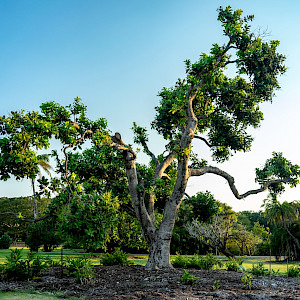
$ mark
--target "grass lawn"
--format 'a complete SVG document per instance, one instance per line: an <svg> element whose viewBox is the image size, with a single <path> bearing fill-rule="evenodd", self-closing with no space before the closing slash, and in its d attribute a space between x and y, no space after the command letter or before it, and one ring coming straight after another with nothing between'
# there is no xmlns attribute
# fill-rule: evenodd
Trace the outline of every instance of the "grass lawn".
<svg viewBox="0 0 300 300"><path fill-rule="evenodd" d="M0 292L0 300L21 300L19 299L26 300L45 300L62 299L58 296L60 295L55 295L51 293L45 292L34 291L30 291L26 292L27 291L22 292L18 291L19 292ZM66 298L69 300L77 300L80 298L76 298L72 297L73 298Z"/></svg>

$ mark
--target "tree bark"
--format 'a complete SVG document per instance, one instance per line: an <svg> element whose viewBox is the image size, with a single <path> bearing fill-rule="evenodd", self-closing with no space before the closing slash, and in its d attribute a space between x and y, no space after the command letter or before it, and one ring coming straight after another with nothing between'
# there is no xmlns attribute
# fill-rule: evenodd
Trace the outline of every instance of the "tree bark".
<svg viewBox="0 0 300 300"><path fill-rule="evenodd" d="M172 268L172 266L170 262L170 246L171 240L168 236L164 237L157 231L154 238L152 238L149 244L149 255L147 263L145 267L148 270L164 269L168 269Z"/></svg>
<svg viewBox="0 0 300 300"><path fill-rule="evenodd" d="M37 205L36 200L35 185L35 180L33 179L31 179L31 181L33 192L34 208L34 220L38 219L37 218Z"/></svg>

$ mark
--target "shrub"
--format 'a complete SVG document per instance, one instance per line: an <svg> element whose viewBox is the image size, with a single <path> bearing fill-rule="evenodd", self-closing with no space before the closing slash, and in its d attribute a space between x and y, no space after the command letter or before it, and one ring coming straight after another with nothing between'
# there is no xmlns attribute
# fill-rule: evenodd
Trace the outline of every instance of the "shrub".
<svg viewBox="0 0 300 300"><path fill-rule="evenodd" d="M130 261L129 262L128 257L129 255L123 252L121 249L117 248L116 248L114 252L112 254L106 253L101 255L100 262L104 265L110 266L113 265L130 265L134 263Z"/></svg>
<svg viewBox="0 0 300 300"><path fill-rule="evenodd" d="M75 277L76 281L82 284L86 284L87 283L94 278L95 274L95 270L91 263L91 261L85 256L83 257L76 258L74 259L66 257L66 265L67 275L70 276Z"/></svg>
<svg viewBox="0 0 300 300"><path fill-rule="evenodd" d="M12 242L12 240L8 234L6 233L4 233L0 238L0 249L9 249L10 246Z"/></svg>
<svg viewBox="0 0 300 300"><path fill-rule="evenodd" d="M11 250L10 254L6 257L6 261L2 268L2 272L5 280L19 280L23 281L24 280L31 279L34 277L39 276L42 270L49 267L49 263L41 257L35 255L37 254L31 252L27 255L27 259L22 259L22 255L23 249L14 249L16 250Z"/></svg>
<svg viewBox="0 0 300 300"><path fill-rule="evenodd" d="M209 270L213 268L216 265L220 267L222 266L222 262L211 254L209 254L205 256L198 256L198 255L190 257L183 256L177 255L173 261L172 260L172 264L174 267L181 268L193 268L198 269Z"/></svg>
<svg viewBox="0 0 300 300"><path fill-rule="evenodd" d="M179 279L180 282L187 285L191 285L195 283L199 278L189 274L187 270L184 270L184 275L181 277Z"/></svg>
<svg viewBox="0 0 300 300"><path fill-rule="evenodd" d="M230 257L228 262L225 263L225 267L227 271L233 271L237 272L241 271L244 272L246 267L242 266L243 261L242 258L232 258Z"/></svg>
<svg viewBox="0 0 300 300"><path fill-rule="evenodd" d="M259 263L257 264L253 264L251 269L248 271L254 275L261 276L265 276L270 275L270 273L267 268L265 268L263 263Z"/></svg>
<svg viewBox="0 0 300 300"><path fill-rule="evenodd" d="M171 262L174 267L177 268L186 268L188 264L188 258L186 256L182 256L178 254L177 254L173 261Z"/></svg>
<svg viewBox="0 0 300 300"><path fill-rule="evenodd" d="M288 272L288 276L291 277L300 277L300 264L293 266L289 268Z"/></svg>

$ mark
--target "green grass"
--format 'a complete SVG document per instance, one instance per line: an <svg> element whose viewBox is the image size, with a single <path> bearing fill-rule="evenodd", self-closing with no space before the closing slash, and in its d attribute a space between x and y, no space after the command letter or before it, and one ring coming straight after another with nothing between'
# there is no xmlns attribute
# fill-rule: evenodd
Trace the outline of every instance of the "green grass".
<svg viewBox="0 0 300 300"><path fill-rule="evenodd" d="M21 300L19 299L26 300L47 300L62 299L59 296L52 293L47 292L31 291L18 291L14 292L0 292L0 300ZM77 300L81 298L76 298L72 297L70 298L66 298L64 299L73 300Z"/></svg>

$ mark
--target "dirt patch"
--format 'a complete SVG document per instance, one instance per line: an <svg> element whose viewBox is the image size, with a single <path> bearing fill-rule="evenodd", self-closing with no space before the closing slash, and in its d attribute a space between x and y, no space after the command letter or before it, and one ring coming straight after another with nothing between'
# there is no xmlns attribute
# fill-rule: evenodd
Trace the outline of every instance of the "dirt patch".
<svg viewBox="0 0 300 300"><path fill-rule="evenodd" d="M110 267L106 266L96 266L96 275L94 280L86 285L81 285L75 282L74 278L67 278L64 274L61 278L60 269L51 269L44 273L42 277L37 280L28 282L0 282L0 291L6 291L28 289L33 289L43 291L60 291L66 297L81 297L84 299L113 299L117 300L122 299L174 299L178 300L215 299L300 299L300 280L291 278L281 277L255 277L252 281L252 290L245 289L241 280L242 274L240 273L225 271L215 271L189 270L189 273L200 278L194 285L185 285L179 282L178 278L183 275L183 269L176 269L169 271L146 271L143 266L136 266L123 267L117 266ZM219 289L213 290L214 282L219 280Z"/></svg>

